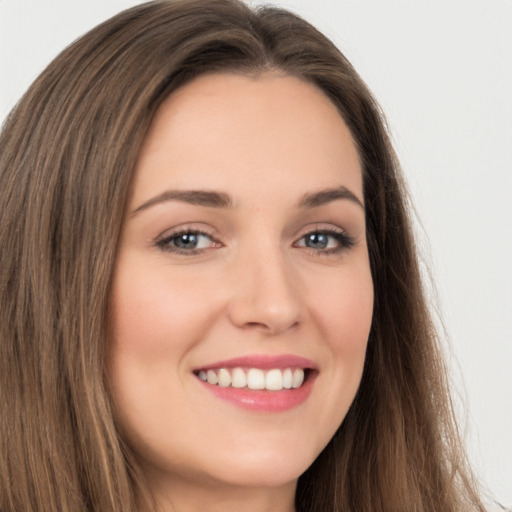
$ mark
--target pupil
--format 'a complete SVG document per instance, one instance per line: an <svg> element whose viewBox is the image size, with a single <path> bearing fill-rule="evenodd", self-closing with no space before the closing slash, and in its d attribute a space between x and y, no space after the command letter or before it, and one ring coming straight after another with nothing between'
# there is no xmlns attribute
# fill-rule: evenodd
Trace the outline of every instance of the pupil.
<svg viewBox="0 0 512 512"><path fill-rule="evenodd" d="M176 246L183 248L190 248L191 246L195 246L197 243L197 235L190 233L180 235L175 242Z"/></svg>
<svg viewBox="0 0 512 512"><path fill-rule="evenodd" d="M327 235L326 235L322 233L314 233L307 236L307 244L309 247L316 248L324 248L328 245L328 240Z"/></svg>

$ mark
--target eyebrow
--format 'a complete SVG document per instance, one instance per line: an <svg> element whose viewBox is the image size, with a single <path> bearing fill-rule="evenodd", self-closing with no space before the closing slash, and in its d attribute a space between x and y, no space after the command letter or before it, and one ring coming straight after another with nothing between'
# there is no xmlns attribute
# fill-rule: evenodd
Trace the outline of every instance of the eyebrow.
<svg viewBox="0 0 512 512"><path fill-rule="evenodd" d="M217 208L233 208L233 202L231 198L228 194L221 192L198 190L168 190L150 199L135 209L130 215L134 215L155 205L171 201L177 201L195 205Z"/></svg>
<svg viewBox="0 0 512 512"><path fill-rule="evenodd" d="M362 202L354 193L344 186L333 188L328 188L317 192L305 194L299 203L299 207L308 209L318 207L336 200L342 200L340 199L348 200L358 205L364 209L364 206Z"/></svg>
<svg viewBox="0 0 512 512"><path fill-rule="evenodd" d="M189 204L215 208L234 208L234 203L231 197L227 194L223 192L200 190L168 190L148 200L131 212L132 216L142 211L159 204L171 201L175 201L184 202ZM299 208L308 209L318 207L337 200L348 200L358 205L364 209L363 204L356 195L344 186L325 189L317 192L305 194L299 202Z"/></svg>

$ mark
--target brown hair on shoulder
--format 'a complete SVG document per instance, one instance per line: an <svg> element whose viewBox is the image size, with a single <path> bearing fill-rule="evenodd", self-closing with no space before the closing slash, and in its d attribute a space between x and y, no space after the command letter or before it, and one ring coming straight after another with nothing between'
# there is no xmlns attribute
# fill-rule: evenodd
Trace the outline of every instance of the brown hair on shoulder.
<svg viewBox="0 0 512 512"><path fill-rule="evenodd" d="M124 11L86 34L60 54L37 79L7 119L0 138L0 354L0 506L4 512L139 512L152 507L137 461L118 431L105 373L110 282L133 169L145 134L157 109L169 94L195 77L209 72L257 73L275 71L299 77L318 86L337 107L351 131L362 161L368 242L375 293L375 307L362 383L353 405L334 438L299 481L296 501L299 512L440 512L483 510L469 471L453 416L439 344L425 301L401 174L378 105L352 66L327 38L298 16L274 7L251 8L236 0L153 1Z"/></svg>

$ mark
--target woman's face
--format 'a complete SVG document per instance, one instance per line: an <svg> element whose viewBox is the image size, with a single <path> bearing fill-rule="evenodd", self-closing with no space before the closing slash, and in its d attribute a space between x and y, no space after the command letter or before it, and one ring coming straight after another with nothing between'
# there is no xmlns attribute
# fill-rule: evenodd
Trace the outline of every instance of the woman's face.
<svg viewBox="0 0 512 512"><path fill-rule="evenodd" d="M334 106L318 88L297 78L267 74L256 78L217 73L199 78L173 93L157 112L138 159L115 270L112 294L110 373L112 391L123 432L152 480L160 482L246 486L291 486L323 449L345 417L360 382L372 316L373 292L366 241L361 169L351 134Z"/></svg>

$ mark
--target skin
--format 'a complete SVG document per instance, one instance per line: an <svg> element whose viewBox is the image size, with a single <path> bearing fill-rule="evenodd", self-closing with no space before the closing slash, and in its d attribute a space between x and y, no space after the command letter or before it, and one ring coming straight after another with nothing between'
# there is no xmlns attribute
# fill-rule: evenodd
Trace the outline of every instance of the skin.
<svg viewBox="0 0 512 512"><path fill-rule="evenodd" d="M201 76L172 94L159 109L144 144L137 164L113 280L109 371L118 417L126 438L137 455L162 511L201 512L208 502L208 511L293 512L296 481L323 449L341 423L355 395L361 378L373 307L373 289L366 241L361 170L358 155L349 131L333 104L318 88L295 77L267 73L257 77L223 74ZM292 354L313 360L317 372L309 398L298 406L278 413L248 410L214 396L192 371L220 360L255 354L262 355ZM154 201L168 191L203 190L229 194L232 207L214 207L175 199ZM344 187L355 197L326 200L320 205L298 206L306 194ZM335 229L353 240L350 248L328 234L326 247L314 245L306 235ZM204 231L196 248L176 252L177 232Z"/></svg>

